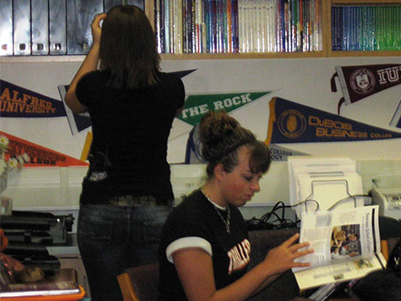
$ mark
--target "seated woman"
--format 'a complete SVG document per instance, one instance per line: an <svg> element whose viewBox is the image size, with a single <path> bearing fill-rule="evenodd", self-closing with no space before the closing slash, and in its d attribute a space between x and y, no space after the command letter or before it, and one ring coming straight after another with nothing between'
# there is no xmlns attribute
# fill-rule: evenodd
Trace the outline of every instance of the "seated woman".
<svg viewBox="0 0 401 301"><path fill-rule="evenodd" d="M203 187L192 192L182 203L177 206L167 220L162 233L159 258L160 266L159 301L172 300L176 301L187 300L245 300L265 287L285 271L294 267L306 267L309 263L298 263L293 260L312 252L312 250L299 250L309 245L306 243L296 243L299 234L294 235L280 246L270 251L264 261L249 271L247 269L250 259L251 248L244 220L238 208L251 200L255 192L260 190L259 181L263 174L267 172L270 164L269 150L263 141L258 141L250 131L242 127L235 119L221 111L218 113L210 112L203 117L200 126L200 136L202 140L202 154L207 163L207 180Z"/></svg>

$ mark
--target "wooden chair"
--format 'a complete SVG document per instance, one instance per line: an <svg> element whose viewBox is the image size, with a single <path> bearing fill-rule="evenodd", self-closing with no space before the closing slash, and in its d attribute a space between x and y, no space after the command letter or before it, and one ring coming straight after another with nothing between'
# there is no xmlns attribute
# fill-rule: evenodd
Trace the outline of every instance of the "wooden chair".
<svg viewBox="0 0 401 301"><path fill-rule="evenodd" d="M131 268L129 268L123 273L117 276L120 287L123 297L123 301L153 301L157 300L158 293L159 275L159 263L150 264Z"/></svg>

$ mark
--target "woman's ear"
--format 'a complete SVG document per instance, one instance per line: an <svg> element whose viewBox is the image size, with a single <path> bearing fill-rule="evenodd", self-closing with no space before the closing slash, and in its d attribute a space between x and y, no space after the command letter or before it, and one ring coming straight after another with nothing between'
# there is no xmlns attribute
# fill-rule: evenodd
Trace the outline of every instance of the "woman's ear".
<svg viewBox="0 0 401 301"><path fill-rule="evenodd" d="M214 174L217 179L221 180L225 176L226 172L224 168L223 164L220 163L216 165L214 169Z"/></svg>

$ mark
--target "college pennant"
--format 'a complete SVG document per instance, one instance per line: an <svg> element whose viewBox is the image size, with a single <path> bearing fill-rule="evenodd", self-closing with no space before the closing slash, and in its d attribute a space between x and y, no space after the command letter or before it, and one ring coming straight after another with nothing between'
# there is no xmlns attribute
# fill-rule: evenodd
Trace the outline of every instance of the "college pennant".
<svg viewBox="0 0 401 301"><path fill-rule="evenodd" d="M193 126L199 123L202 117L209 111L214 111L225 110L227 113L233 111L242 107L274 91L267 91L263 92L246 92L236 93L214 94L207 94L189 95L186 100L182 114L177 118Z"/></svg>
<svg viewBox="0 0 401 301"><path fill-rule="evenodd" d="M355 141L376 140L401 138L401 133L390 131L365 124L346 118L296 103L282 98L274 97L269 103L270 111L268 133L266 141L267 145L271 143L294 143L317 142L336 142Z"/></svg>
<svg viewBox="0 0 401 301"><path fill-rule="evenodd" d="M58 89L62 102L64 106L67 118L70 128L72 135L74 135L90 127L91 127L92 124L89 113L87 112L80 114L79 114L72 112L65 102L65 96L68 89L69 85L58 85Z"/></svg>
<svg viewBox="0 0 401 301"><path fill-rule="evenodd" d="M9 147L6 156L9 157L17 156L21 155L25 153L29 156L30 160L29 162L24 164L24 167L52 167L57 166L61 167L74 166L87 166L88 163L68 156L63 154L27 141L4 132L0 131L0 135L7 137L9 141Z"/></svg>
<svg viewBox="0 0 401 301"><path fill-rule="evenodd" d="M337 92L337 86L336 88L335 78L339 78L338 79L343 95L338 104L338 114L340 114L340 109L343 103L348 105L381 91L397 85L401 83L401 65L395 64L380 64L376 65L348 66L335 66L336 71L331 79L331 88L332 92Z"/></svg>
<svg viewBox="0 0 401 301"><path fill-rule="evenodd" d="M272 161L287 161L288 157L293 156L305 156L309 155L309 154L297 151L274 144L269 144L271 145L268 145L271 158Z"/></svg>
<svg viewBox="0 0 401 301"><path fill-rule="evenodd" d="M3 117L33 118L38 117L61 117L66 115L64 107L61 101L54 99L48 97L21 87L0 79L0 115Z"/></svg>
<svg viewBox="0 0 401 301"><path fill-rule="evenodd" d="M203 159L202 152L202 143L200 139L199 132L199 123L198 122L192 129L189 134L189 135L186 146L185 161L186 164L204 164L207 162Z"/></svg>

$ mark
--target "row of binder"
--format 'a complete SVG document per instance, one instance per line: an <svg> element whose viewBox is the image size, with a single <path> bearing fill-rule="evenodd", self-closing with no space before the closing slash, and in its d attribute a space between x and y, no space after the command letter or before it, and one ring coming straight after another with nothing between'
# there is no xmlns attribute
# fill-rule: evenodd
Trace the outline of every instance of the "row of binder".
<svg viewBox="0 0 401 301"><path fill-rule="evenodd" d="M144 10L144 0L0 0L0 56L43 55L75 55L86 54L92 45L91 24L94 16L99 13L106 12L112 7L116 5L128 4L137 5Z"/></svg>

